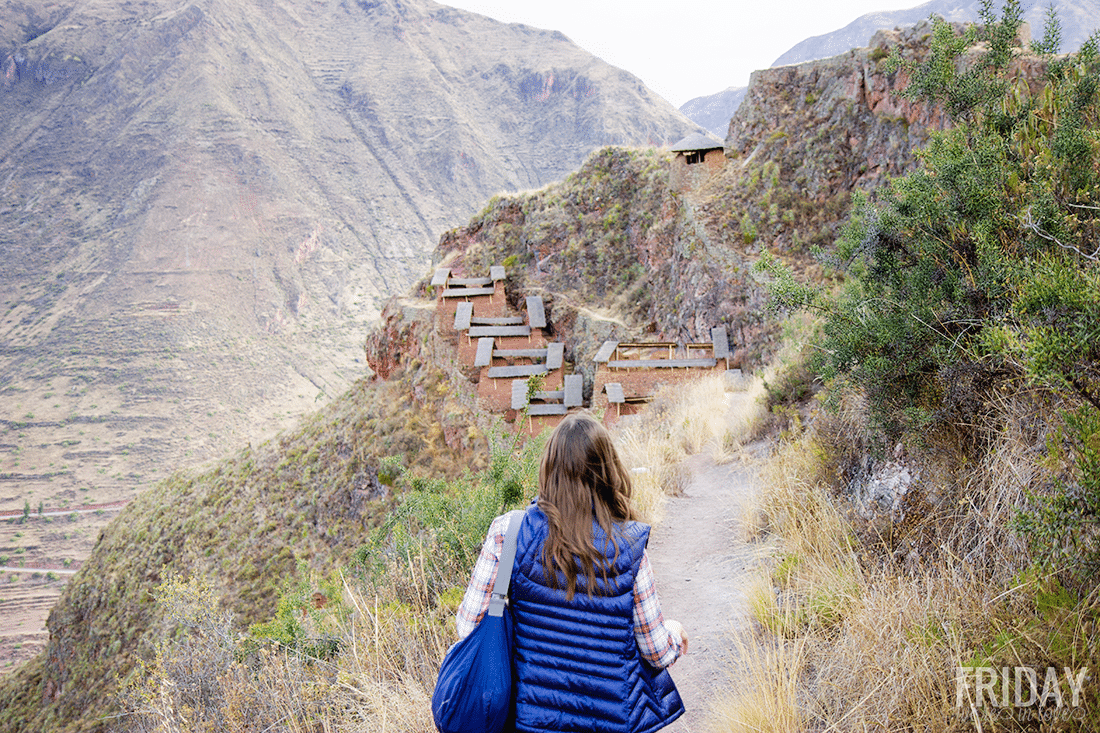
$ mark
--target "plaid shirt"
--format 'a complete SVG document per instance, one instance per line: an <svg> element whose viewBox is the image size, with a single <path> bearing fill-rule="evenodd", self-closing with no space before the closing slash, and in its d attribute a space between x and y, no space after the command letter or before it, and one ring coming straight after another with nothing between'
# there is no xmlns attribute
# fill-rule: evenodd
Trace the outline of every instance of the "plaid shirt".
<svg viewBox="0 0 1100 733"><path fill-rule="evenodd" d="M664 620L656 590L655 581L647 555L644 551L635 581L633 616L634 632L641 656L652 666L659 669L668 667L682 655L682 644L678 629L674 632ZM477 625L487 610L507 527L506 516L500 516L493 521L475 566L456 619L459 638L465 638Z"/></svg>

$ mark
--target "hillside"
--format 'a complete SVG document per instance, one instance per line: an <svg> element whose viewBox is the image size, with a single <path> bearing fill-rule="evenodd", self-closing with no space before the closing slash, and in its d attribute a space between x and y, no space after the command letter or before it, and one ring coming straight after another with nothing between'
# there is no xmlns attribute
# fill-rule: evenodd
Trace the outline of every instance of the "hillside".
<svg viewBox="0 0 1100 733"><path fill-rule="evenodd" d="M217 577L217 592L240 626L271 618L283 584L306 572L322 573L344 566L394 504L380 479L382 458L399 455L413 473L436 480L485 463L488 420L474 410L474 386L453 358L458 334L433 327L433 300L408 298L389 302L384 325L368 339L366 360L388 375L386 380L362 380L292 431L223 460L201 472L181 472L133 501L100 537L91 556L68 585L49 619L50 638L46 651L4 680L0 693L0 730L104 730L100 717L115 707L113 679L128 679L136 658L149 658L166 622L157 616L152 602L155 586L174 573ZM516 196L516 206L545 196L641 205L667 211L663 243L669 247L665 268L689 270L690 221L667 185L669 159L659 152L610 149L596 153L577 173L539 193ZM493 238L495 253L513 257L512 297L522 298L537 277L536 264L515 238ZM556 335L583 344L583 331L563 307L576 292L571 289L559 294L547 291ZM605 256L617 263L632 255L627 238L617 236L599 215L579 231L604 240ZM626 291L618 278L594 283L603 297L592 297L592 309L617 301ZM458 241L461 230L445 235L442 246ZM499 199L481 217L506 205Z"/></svg>
<svg viewBox="0 0 1100 733"><path fill-rule="evenodd" d="M735 362L747 370L762 364L778 347L778 327L749 268L764 243L809 268L805 246L834 232L847 210L847 193L913 164L912 151L923 125L936 119L893 96L899 80L879 73L872 48L803 68L794 76L759 73L732 125L726 166L698 188L673 188L675 160L654 149L609 148L598 151L561 182L530 193L495 196L469 223L442 235L433 259L460 270L483 271L489 264L508 263L508 297L518 305L528 293L543 295L554 337L571 345L565 357L580 373L589 370L595 346L609 335L695 341L713 325L726 325L736 350ZM131 504L101 537L91 557L72 580L49 620L50 638L46 651L4 682L0 695L6 714L0 730L19 730L30 721L41 730L98 730L97 716L114 705L109 681L116 672L125 678L136 656L148 655L162 622L153 615L151 589L171 572L215 575L224 603L242 623L270 618L282 580L296 576L298 560L317 570L340 567L363 542L363 532L391 506L377 478L382 457L404 455L424 477L450 475L485 458L485 421L473 410L473 385L453 359L455 332L433 328L425 278L408 299L391 301L367 343L366 358L387 380L361 380L324 410L278 438L198 471L181 473ZM918 37L886 35L881 40L916 55ZM848 125L861 144L836 131Z"/></svg>
<svg viewBox="0 0 1100 733"><path fill-rule="evenodd" d="M773 62L772 67L796 64L811 60L826 58L866 45L875 31L916 24L935 14L950 22L962 23L979 21L980 1L964 2L957 0L932 0L915 7L899 10L868 13L840 29L803 40L781 55ZM1048 6L1054 7L1059 15L1063 28L1061 53L1075 52L1084 40L1100 27L1100 4L1092 0L1053 0L1045 3L1033 3L1024 7L1024 20L1030 25L1033 35L1041 35Z"/></svg>
<svg viewBox="0 0 1100 733"><path fill-rule="evenodd" d="M174 467L194 466L294 424L295 417L340 394L366 372L359 344L387 297L403 292L424 269L441 232L467 219L491 194L541 186L575 169L594 148L610 144L663 144L697 129L632 76L603 63L556 33L502 23L423 0L275 4L205 0L182 5L161 0L133 3L68 1L4 3L0 15L0 241L5 257L0 286L0 510L64 509L134 498ZM0 553L30 568L77 568L112 514L86 515L62 532L0 525ZM33 634L58 589L43 585L21 644L24 654L42 640Z"/></svg>

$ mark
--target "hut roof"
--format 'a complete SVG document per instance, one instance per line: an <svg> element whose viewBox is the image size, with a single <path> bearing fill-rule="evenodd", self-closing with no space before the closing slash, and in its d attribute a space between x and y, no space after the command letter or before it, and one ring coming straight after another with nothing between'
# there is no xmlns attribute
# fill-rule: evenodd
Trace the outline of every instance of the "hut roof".
<svg viewBox="0 0 1100 733"><path fill-rule="evenodd" d="M695 133L684 138L677 142L670 148L671 152L681 152L706 151L724 148L724 144L715 139L701 133Z"/></svg>

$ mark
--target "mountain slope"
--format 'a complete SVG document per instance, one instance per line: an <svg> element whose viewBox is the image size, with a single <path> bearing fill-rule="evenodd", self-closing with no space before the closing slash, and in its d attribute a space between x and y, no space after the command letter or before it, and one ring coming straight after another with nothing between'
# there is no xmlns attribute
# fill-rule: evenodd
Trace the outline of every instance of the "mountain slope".
<svg viewBox="0 0 1100 733"><path fill-rule="evenodd" d="M749 369L765 361L778 344L778 329L761 287L749 270L763 247L804 268L813 267L808 244L830 245L855 188L869 190L917 163L912 149L943 121L941 114L897 97L901 76L882 72L880 48L896 48L908 59L924 53L921 29L881 33L878 45L817 63L758 72L729 130L725 167L696 189L678 186L673 157L660 151L614 148L599 150L565 180L538 191L495 197L464 226L445 232L433 257L461 271L482 272L491 264L509 261L508 299L520 305L529 293L543 296L554 338L570 345L565 359L583 373L603 338L703 341L713 325L726 325L740 365ZM366 358L387 380L361 381L292 431L205 469L176 475L136 500L109 526L51 614L49 647L26 666L0 682L0 731L103 729L96 717L112 709L115 673L125 680L138 656L150 657L166 625L151 601L156 584L173 573L216 577L222 601L241 624L271 617L280 583L306 567L318 573L341 566L364 539L364 532L390 508L378 478L381 458L402 455L424 476L438 477L486 458L471 375L454 358L460 334L433 321L434 299L390 301L382 327L367 337ZM418 284L427 296L427 277Z"/></svg>
<svg viewBox="0 0 1100 733"><path fill-rule="evenodd" d="M918 6L902 10L867 13L841 29L803 40L776 59L772 66L783 66L834 56L850 49L865 46L875 31L918 23L933 14L939 15L949 22L978 22L981 1L961 2L957 0L932 0ZM1088 36L1100 27L1100 4L1094 0L1052 0L1046 3L1024 4L1024 18L1030 25L1033 37L1042 37L1047 7L1052 5L1058 12L1062 29L1062 53L1075 51Z"/></svg>
<svg viewBox="0 0 1100 733"><path fill-rule="evenodd" d="M747 91L747 87L731 87L716 94L697 97L688 101L679 108L682 113L690 119L721 138L727 134L730 120L743 100Z"/></svg>
<svg viewBox="0 0 1100 733"><path fill-rule="evenodd" d="M341 392L362 373L361 335L379 316L381 302L423 274L438 236L498 191L537 187L561 177L601 144L664 144L698 129L631 75L607 65L554 32L498 22L423 0L324 0L308 3L202 0L191 3L35 0L0 7L0 243L5 261L0 280L0 511L130 499L174 466L193 465L290 424L292 417ZM77 555L58 556L45 535L17 540L4 528L0 543L24 551L28 567L80 563L105 520L82 519Z"/></svg>

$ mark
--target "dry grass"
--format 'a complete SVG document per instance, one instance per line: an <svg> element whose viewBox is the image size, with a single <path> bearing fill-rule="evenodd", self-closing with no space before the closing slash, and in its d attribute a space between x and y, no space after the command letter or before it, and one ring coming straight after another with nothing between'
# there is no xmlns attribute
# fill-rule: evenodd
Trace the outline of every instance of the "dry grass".
<svg viewBox="0 0 1100 733"><path fill-rule="evenodd" d="M719 447L720 455L732 457L740 453L745 445L757 439L767 411L765 401L766 391L763 380L757 376L745 376L730 395L730 403L727 413L726 429Z"/></svg>
<svg viewBox="0 0 1100 733"><path fill-rule="evenodd" d="M633 485L632 503L641 520L651 524L659 522L662 517L666 496L679 494L686 484L687 477L682 465L683 456L668 439L659 432L634 423L631 427L616 431L616 444L624 464L631 473Z"/></svg>
<svg viewBox="0 0 1100 733"><path fill-rule="evenodd" d="M965 519L957 524L950 539L961 562L990 569L1007 568L1014 570L1020 566L1020 559L1026 556L1026 547L1017 535L1007 530L1007 525L1018 509L1025 504L1026 493L1037 491L1053 479L1059 469L1049 460L1045 460L1036 447L1043 445L1045 433L1058 429L1062 420L1052 405L1022 397L1001 397L997 405L998 412L1004 417L1002 424L988 435L989 447L980 463L967 474L957 502L963 510Z"/></svg>
<svg viewBox="0 0 1100 733"><path fill-rule="evenodd" d="M634 481L634 505L645 522L660 522L666 495L679 495L689 479L683 462L689 456L708 451L717 462L726 462L738 455L753 432L761 410L759 399L763 389L760 380L751 377L735 384L723 375L711 374L689 383L666 387L658 391L647 410L618 422L613 432L620 454Z"/></svg>
<svg viewBox="0 0 1100 733"><path fill-rule="evenodd" d="M326 669L305 657L273 648L258 649L248 659L242 660L229 613L220 608L212 580L194 577L186 582L174 577L160 587L158 601L175 630L159 639L154 661L141 664L135 675L120 690L125 714L116 718L114 729L135 733L167 733L215 730L249 731L278 730L294 733L313 733L316 723L332 719L324 704L328 687Z"/></svg>
<svg viewBox="0 0 1100 733"><path fill-rule="evenodd" d="M447 649L455 640L453 617L461 598L460 593L447 594L434 604L428 602L426 595L409 604L383 602L378 594L370 599L360 590L345 585L345 597L356 610L344 635L347 642L345 651L336 661L339 669L331 696L354 722L348 729L363 733L385 732L397 733L434 730L430 702L437 672ZM395 568L391 576L417 574L423 560L422 556L400 570Z"/></svg>
<svg viewBox="0 0 1100 733"><path fill-rule="evenodd" d="M800 733L806 730L806 718L797 699L800 693L799 677L805 665L803 640L789 641L749 634L734 641L742 665L731 673L730 684L738 690L738 694L718 698L713 705L709 729L717 733ZM775 601L770 586L767 591Z"/></svg>
<svg viewBox="0 0 1100 733"><path fill-rule="evenodd" d="M453 617L461 598L461 589L430 599L425 567L429 560L422 554L392 563L372 585L343 580L341 597L321 612L300 611L301 622L311 636L337 639L335 654L318 656L273 642L248 642L242 647L227 613L219 610L211 582L197 578L185 583L173 581L162 588L160 603L173 607L188 606L185 614L169 613L180 626L161 640L155 660L145 665L122 695L127 714L117 721L116 728L135 733L160 733L217 730L304 733L333 730L361 733L427 733L434 730L429 701L441 660L455 637Z"/></svg>
<svg viewBox="0 0 1100 733"><path fill-rule="evenodd" d="M924 647L907 645L906 641L923 634L928 622L927 609L918 602L931 596L910 584L885 583L860 561L847 522L818 481L825 471L822 449L807 438L784 447L768 464L758 511L767 520L766 529L783 539L770 579L759 579L748 592L751 613L770 637L745 646L742 656L748 669L742 678L753 680L750 686L730 692L716 709L717 727L724 731L790 731L830 727L835 730L862 730L873 723L893 731L900 719L919 709L923 718L943 708L944 686L951 680Z"/></svg>
<svg viewBox="0 0 1100 733"><path fill-rule="evenodd" d="M777 450L764 468L763 489L757 496L758 531L781 539L770 578L759 580L748 592L750 609L764 639L742 645L745 668L715 708L715 730L728 731L914 731L1016 730L1018 725L1000 709L956 707L955 667L972 666L1096 667L1100 605L1095 598L1075 600L1047 576L1027 570L1026 549L1006 525L1025 495L1051 474L1035 456L1036 434L1052 421L1024 400L1004 400L1000 406L1001 425L988 435L988 453L977 466L957 466L951 483L921 488L938 494L939 511L925 505L926 514L907 524L899 541L920 548L921 562L904 568L868 542L869 537L834 497L841 431L860 429L859 400L850 400L845 409L824 422L825 431L811 430ZM1085 692L1090 717L1049 730L1094 730L1098 720L1096 679ZM946 481L945 460L933 438L926 447L927 475ZM861 436L847 434L849 445Z"/></svg>

